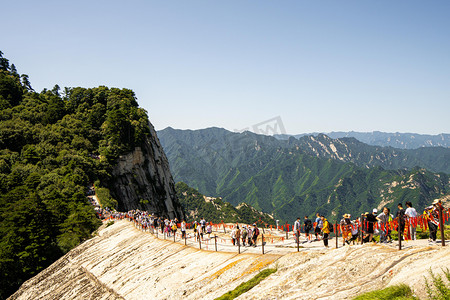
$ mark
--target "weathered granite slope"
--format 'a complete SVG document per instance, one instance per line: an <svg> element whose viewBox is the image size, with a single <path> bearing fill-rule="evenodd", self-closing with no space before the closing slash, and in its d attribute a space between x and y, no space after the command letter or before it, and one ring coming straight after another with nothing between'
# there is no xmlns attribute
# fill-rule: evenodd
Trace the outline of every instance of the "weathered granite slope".
<svg viewBox="0 0 450 300"><path fill-rule="evenodd" d="M388 286L400 284L408 284L419 299L428 299L425 284L425 276L431 281L429 272L430 268L434 273L443 275L443 268L450 266L450 247L433 246L433 247L426 246L408 247L401 251L385 246L366 244L364 246L358 245L331 250L326 254L315 252L308 252L292 253L284 256L277 261L278 271L255 287L252 295L245 294L236 299L352 299L359 294L374 290L382 289Z"/></svg>
<svg viewBox="0 0 450 300"><path fill-rule="evenodd" d="M99 236L85 242L74 249L36 276L25 282L22 286L10 299L214 299L252 277L258 270L278 259L278 255L259 255L204 251L159 239L138 230L129 221L120 221L107 228L100 230Z"/></svg>
<svg viewBox="0 0 450 300"><path fill-rule="evenodd" d="M157 239L150 234L139 231L129 221L118 221L114 225L100 230L99 235L75 248L48 268L24 283L21 287L10 299L214 299L253 277L260 270L267 266L275 266L279 269L250 291L240 296L239 299L351 299L356 295L370 290L383 288L389 285L403 283L409 284L420 298L425 298L424 276L430 277L426 270L431 267L436 273L442 273L441 267L450 266L450 247L429 246L416 246L407 248L401 251L385 246L375 246L368 244L327 250L294 252L284 255L236 254L238 253L205 251L164 240Z"/></svg>
<svg viewBox="0 0 450 300"><path fill-rule="evenodd" d="M126 155L120 156L112 173L112 181L110 185L110 189L113 195L119 201L119 210L126 211L133 209L141 209L146 210L161 216L176 217L181 220L183 216L182 208L177 199L174 185L174 181L170 172L169 164L153 126L149 123L151 133L142 146L143 147L136 147L134 151Z"/></svg>

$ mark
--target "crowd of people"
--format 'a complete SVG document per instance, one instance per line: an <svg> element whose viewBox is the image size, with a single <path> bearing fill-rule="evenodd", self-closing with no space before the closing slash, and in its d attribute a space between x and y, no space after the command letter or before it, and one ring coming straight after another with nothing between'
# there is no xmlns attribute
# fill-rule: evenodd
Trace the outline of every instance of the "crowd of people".
<svg viewBox="0 0 450 300"><path fill-rule="evenodd" d="M342 234L343 245L348 245L358 240L362 242L376 242L374 236L379 235L379 243L391 243L392 239L391 234L393 230L397 230L400 239L407 238L412 240L416 240L416 229L420 224L429 228L429 243L436 243L436 237L439 226L439 209L443 209L442 202L436 198L430 206L426 207L422 215L419 215L411 202L407 201L405 210L402 203L398 203L395 215L393 215L388 207L384 207L380 214L375 207L371 212L367 212L358 217L353 219L350 214L344 214L337 226L333 226L324 216L317 213L314 222L305 215L302 227L299 217L294 223L293 230L296 241L299 241L300 236L300 232L304 232L306 241L310 242L319 240L323 240L324 246L328 248L329 233L337 231Z"/></svg>
<svg viewBox="0 0 450 300"><path fill-rule="evenodd" d="M366 212L354 219L349 213L343 215L341 220L335 226L323 215L317 213L313 219L305 215L303 222L297 217L292 229L295 242L299 243L302 233L305 239L302 243L309 243L322 240L326 248L332 232L342 235L342 245L349 245L358 242L365 243L369 242L392 243L393 239L391 235L393 230L397 231L400 239L406 238L416 240L416 229L419 225L429 230L429 243L436 243L437 233L439 226L439 209L443 209L442 202L437 199L431 205L425 208L423 214L419 214L410 202L406 201L406 210L400 202L394 216L388 207L384 207L380 213L375 207L371 212ZM194 238L203 240L206 234L210 240L214 225L203 218L188 224L183 220L164 218L138 209L125 212L121 212L101 207L94 197L88 197L98 214L102 218L110 217L116 219L126 218L133 221L144 231L156 231L170 238L180 230L182 239L186 238L187 230L192 228ZM232 246L256 247L260 231L256 223L249 225L236 223L232 228L230 234ZM89 190L89 195L95 194L94 190ZM376 241L374 236L379 236Z"/></svg>
<svg viewBox="0 0 450 300"><path fill-rule="evenodd" d="M257 240L260 233L256 223L255 222L252 226L248 225L242 225L241 229L237 223L232 229L231 234L232 244L236 246L241 246L241 240L242 242L242 246L247 247L247 246L252 247L250 246L256 247L257 245Z"/></svg>
<svg viewBox="0 0 450 300"><path fill-rule="evenodd" d="M185 220L180 223L176 218L172 219L155 216L155 214L152 214L146 211L138 210L132 210L125 213L125 217L130 220L133 220L143 231L158 230L163 234L168 237L175 235L179 227L184 238L186 231L186 224Z"/></svg>
<svg viewBox="0 0 450 300"><path fill-rule="evenodd" d="M163 234L167 237L171 237L180 229L182 239L187 238L187 229L193 229L193 236L196 240L200 239L203 240L207 236L209 240L213 231L212 223L206 221L203 217L199 221L195 221L191 223L186 223L183 219L180 223L177 218L171 219L159 217L146 211L138 210L132 210L125 213L113 211L104 208L103 212L107 214L110 218L117 219L121 219L125 218L134 221L139 228L144 231L148 231L153 233L157 232ZM260 234L258 227L255 222L252 226L239 224L234 225L230 234L232 245L237 246L249 247L251 246L256 247L258 238Z"/></svg>
<svg viewBox="0 0 450 300"><path fill-rule="evenodd" d="M199 221L195 221L191 223L186 223L183 219L180 223L177 218L171 219L156 216L146 211L136 210L132 210L120 216L136 222L143 231L149 231L158 230L159 233L165 234L165 236L170 237L176 233L178 229L181 231L181 237L182 239L186 238L187 229L193 229L194 238L203 240L207 236L209 240L213 231L212 223L206 221L203 217ZM255 222L252 226L248 225L237 224L233 226L230 235L233 246L241 246L245 247L250 246L256 247L258 238L260 234L258 227Z"/></svg>

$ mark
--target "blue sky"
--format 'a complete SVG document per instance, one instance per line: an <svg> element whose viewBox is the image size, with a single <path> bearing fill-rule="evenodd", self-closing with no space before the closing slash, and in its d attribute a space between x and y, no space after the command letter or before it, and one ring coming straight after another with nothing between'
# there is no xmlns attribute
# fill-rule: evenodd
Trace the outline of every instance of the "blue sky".
<svg viewBox="0 0 450 300"><path fill-rule="evenodd" d="M444 1L161 1L45 1L9 1L2 6L0 50L17 67L19 72L28 74L33 87L38 91L55 85L93 87L102 85L133 89L141 106L147 110L151 121L158 130L168 126L184 129L195 129L216 126L231 130L246 128L279 115L288 133L343 131L365 131L410 132L434 134L450 131L450 1Z"/></svg>

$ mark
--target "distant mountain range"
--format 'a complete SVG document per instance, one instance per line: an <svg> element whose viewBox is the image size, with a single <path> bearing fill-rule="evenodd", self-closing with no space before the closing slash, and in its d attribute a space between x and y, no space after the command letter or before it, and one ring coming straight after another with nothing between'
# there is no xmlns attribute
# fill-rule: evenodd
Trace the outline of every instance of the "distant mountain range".
<svg viewBox="0 0 450 300"><path fill-rule="evenodd" d="M182 181L206 195L219 196L234 205L244 202L259 210L273 214L277 219L290 221L300 215L311 214L318 211L336 219L343 213L357 214L384 205L394 208L397 202L410 200L420 209L434 199L448 194L450 190L449 180L450 166L450 149L442 147L431 147L416 149L399 149L366 145L353 138L333 139L325 135L307 136L282 140L249 132L237 133L218 128L211 128L200 130L178 130L167 128L157 133L169 160L171 171L176 181Z"/></svg>
<svg viewBox="0 0 450 300"><path fill-rule="evenodd" d="M348 132L310 133L291 135L283 134L275 135L276 138L286 140L292 136L298 139L304 136L317 136L320 134L324 134L331 138L335 139L347 137L351 137L369 145L382 146L388 146L401 149L415 149L423 147L435 147L439 146L448 148L450 145L450 134L443 133L436 135L428 135L412 133L389 133L377 131L371 132L357 132L352 131Z"/></svg>

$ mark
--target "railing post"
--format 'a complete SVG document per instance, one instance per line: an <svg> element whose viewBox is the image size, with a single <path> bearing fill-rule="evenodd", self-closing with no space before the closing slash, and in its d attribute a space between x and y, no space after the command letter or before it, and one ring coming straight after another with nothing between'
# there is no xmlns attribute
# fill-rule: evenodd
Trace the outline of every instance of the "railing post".
<svg viewBox="0 0 450 300"><path fill-rule="evenodd" d="M200 234L198 234L199 247L201 250L201 241Z"/></svg>
<svg viewBox="0 0 450 300"><path fill-rule="evenodd" d="M215 250L217 253L217 236L216 235L214 236L215 242Z"/></svg>
<svg viewBox="0 0 450 300"><path fill-rule="evenodd" d="M297 238L297 252L299 252L299 235L300 231L298 229L297 231L297 235L296 240Z"/></svg>
<svg viewBox="0 0 450 300"><path fill-rule="evenodd" d="M335 231L336 245L336 250L338 247L338 229L337 220L335 223Z"/></svg>
<svg viewBox="0 0 450 300"><path fill-rule="evenodd" d="M364 215L361 215L361 219L359 220L361 220L360 224L361 228L361 246L364 242L364 223L363 218L362 216Z"/></svg>
<svg viewBox="0 0 450 300"><path fill-rule="evenodd" d="M442 246L445 246L445 240L444 229L445 225L444 223L443 212L442 205L439 204L441 203L438 203L439 207L439 221L441 236L441 242Z"/></svg>
<svg viewBox="0 0 450 300"><path fill-rule="evenodd" d="M262 234L262 254L264 254L264 234Z"/></svg>

